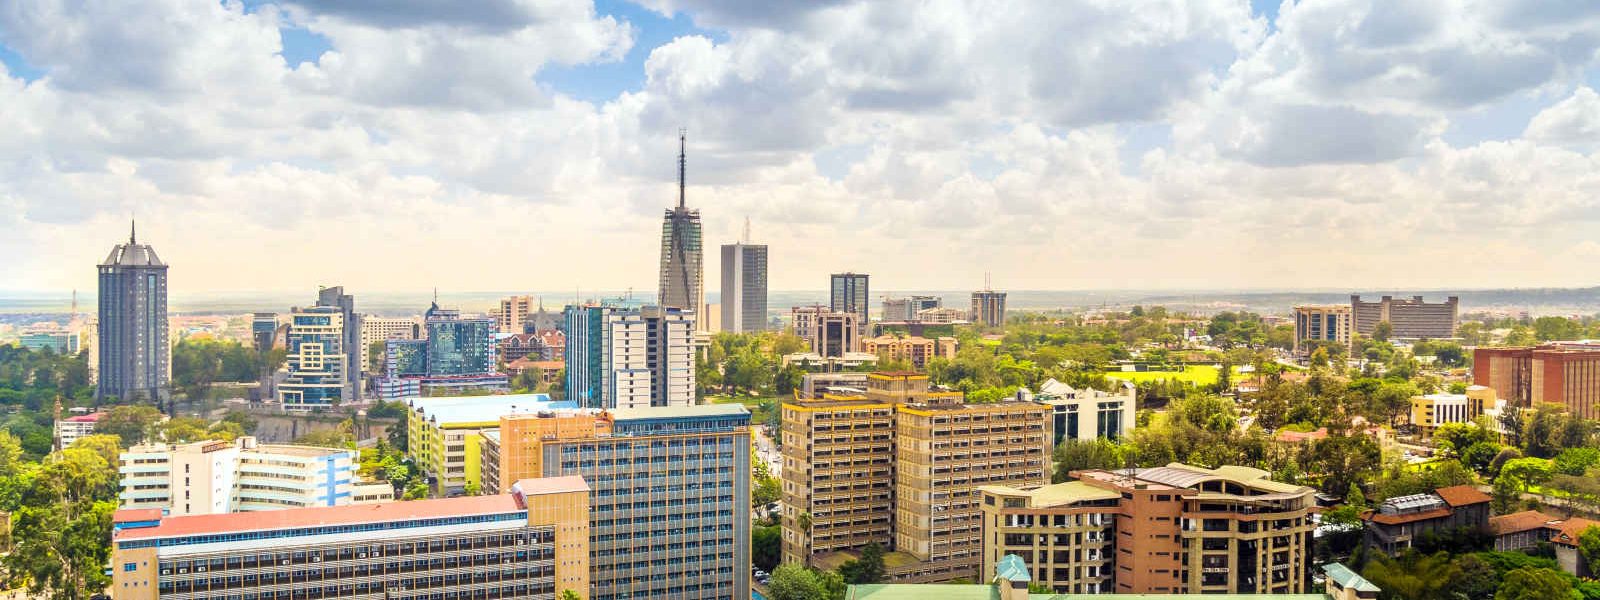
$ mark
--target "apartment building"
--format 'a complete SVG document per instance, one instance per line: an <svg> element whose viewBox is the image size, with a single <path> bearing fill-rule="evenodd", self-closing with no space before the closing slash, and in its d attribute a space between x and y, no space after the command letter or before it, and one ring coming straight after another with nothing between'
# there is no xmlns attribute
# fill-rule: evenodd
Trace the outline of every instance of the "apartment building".
<svg viewBox="0 0 1600 600"><path fill-rule="evenodd" d="M990 486L982 489L984 573L1006 554L1018 554L1033 567L1033 579L1060 593L1177 594L1309 594L1315 489L1272 481L1267 472L1239 465L1210 469L1175 463L1159 468L1074 472L1075 481L1034 487Z"/></svg>
<svg viewBox="0 0 1600 600"><path fill-rule="evenodd" d="M360 456L353 450L284 445L262 445L248 435L232 442L205 441L179 445L153 444L134 446L120 455L120 507L126 509L158 509L171 516L276 510L316 506L334 506L354 503L355 469Z"/></svg>
<svg viewBox="0 0 1600 600"><path fill-rule="evenodd" d="M889 322L909 323L917 321L918 312L925 309L934 309L942 307L942 298L937 296L921 295L914 295L904 298L885 298L882 303L882 321Z"/></svg>
<svg viewBox="0 0 1600 600"><path fill-rule="evenodd" d="M1511 405L1526 408L1534 407L1541 403L1565 405L1571 414L1588 419L1600 419L1600 341L1554 342L1535 347L1479 348L1474 351L1473 375L1475 384L1491 388Z"/></svg>
<svg viewBox="0 0 1600 600"><path fill-rule="evenodd" d="M972 292L970 318L973 323L985 328L1003 328L1005 324L1006 312L1006 292L1001 292L985 289L986 290Z"/></svg>
<svg viewBox="0 0 1600 600"><path fill-rule="evenodd" d="M831 568L854 557L857 550L873 542L893 552L887 576L896 581L941 581L978 576L981 529L976 487L989 484L1037 485L1048 481L1050 434L1049 407L1031 402L965 403L961 393L930 389L926 375L908 372L869 374L864 393L798 398L783 404L783 442L782 551L784 560Z"/></svg>
<svg viewBox="0 0 1600 600"><path fill-rule="evenodd" d="M635 308L605 305L588 305L566 307L565 361L566 365L566 396L584 406L599 408L619 408L693 405L695 400L694 348L695 344L695 313L684 309L654 306Z"/></svg>
<svg viewBox="0 0 1600 600"><path fill-rule="evenodd" d="M302 508L248 515L165 516L157 509L123 509L114 515L111 564L112 595L120 600L193 600L223 598L243 600L343 598L401 600L552 598L568 589L587 597L589 586L588 487L580 476L525 480L516 484L510 494L353 506Z"/></svg>
<svg viewBox="0 0 1600 600"><path fill-rule="evenodd" d="M94 429L100 419L104 416L105 412L93 412L85 414L77 415L55 420L55 432L56 450L69 447L80 438L93 434Z"/></svg>
<svg viewBox="0 0 1600 600"><path fill-rule="evenodd" d="M1293 352L1303 354L1311 351L1307 342L1334 342L1348 347L1352 344L1353 320L1351 307L1342 305L1305 305L1293 307L1293 318L1295 329Z"/></svg>
<svg viewBox="0 0 1600 600"><path fill-rule="evenodd" d="M1406 339L1441 339L1454 337L1458 323L1459 297L1449 296L1444 303L1426 303L1422 296L1414 296L1409 299L1397 299L1391 296L1384 296L1377 302L1363 301L1359 295L1352 295L1350 305L1353 316L1355 333L1371 336L1380 322L1387 322L1391 325L1393 338Z"/></svg>
<svg viewBox="0 0 1600 600"><path fill-rule="evenodd" d="M577 408L573 403L551 401L547 394L519 394L515 395L408 398L408 454L423 471L433 478L433 490L442 495L466 492L469 482L476 488L482 483L482 431L498 428L500 416L511 414Z"/></svg>
<svg viewBox="0 0 1600 600"><path fill-rule="evenodd" d="M880 360L889 361L905 360L918 369L925 368L933 358L954 358L957 347L957 341L955 337L946 336L930 339L918 336L899 337L891 335L883 335L866 339L861 342L862 352L877 354Z"/></svg>

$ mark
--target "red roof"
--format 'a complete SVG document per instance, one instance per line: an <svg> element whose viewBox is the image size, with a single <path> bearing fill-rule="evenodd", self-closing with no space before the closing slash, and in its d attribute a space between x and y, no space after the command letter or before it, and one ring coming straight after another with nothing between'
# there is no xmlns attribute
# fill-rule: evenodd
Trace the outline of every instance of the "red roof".
<svg viewBox="0 0 1600 600"><path fill-rule="evenodd" d="M1448 508L1439 508L1426 511L1396 515L1381 513L1370 509L1363 512L1362 519L1388 525L1394 525L1449 517L1453 512Z"/></svg>
<svg viewBox="0 0 1600 600"><path fill-rule="evenodd" d="M69 417L63 420L69 422L97 422L103 417L105 413L99 412L85 414Z"/></svg>
<svg viewBox="0 0 1600 600"><path fill-rule="evenodd" d="M176 537L231 532L258 531L367 523L400 521L446 517L502 513L520 510L513 495L497 495L409 501L376 504L299 508L271 511L181 516L161 518L159 526L123 529L113 534L114 540Z"/></svg>
<svg viewBox="0 0 1600 600"><path fill-rule="evenodd" d="M1582 518L1574 517L1555 525L1556 532L1551 537L1551 542L1567 546L1577 546L1579 538L1584 531L1593 526L1600 526L1600 521L1596 521Z"/></svg>
<svg viewBox="0 0 1600 600"><path fill-rule="evenodd" d="M158 521L162 519L163 513L162 509L156 508L144 508L142 509L123 509L115 511L113 517L113 522L116 523Z"/></svg>
<svg viewBox="0 0 1600 600"><path fill-rule="evenodd" d="M1488 503L1492 501L1491 497L1471 485L1459 485L1439 489L1434 492L1452 507L1459 507L1483 503Z"/></svg>
<svg viewBox="0 0 1600 600"><path fill-rule="evenodd" d="M1276 436L1276 440L1280 442L1291 443L1301 442L1311 440L1321 440L1327 438L1329 434L1326 426L1310 432L1301 432L1284 429L1277 432Z"/></svg>
<svg viewBox="0 0 1600 600"><path fill-rule="evenodd" d="M1489 519L1489 530L1496 535L1506 535L1544 528L1552 521L1558 521L1559 517L1552 516L1538 511L1529 510L1505 515L1496 516Z"/></svg>

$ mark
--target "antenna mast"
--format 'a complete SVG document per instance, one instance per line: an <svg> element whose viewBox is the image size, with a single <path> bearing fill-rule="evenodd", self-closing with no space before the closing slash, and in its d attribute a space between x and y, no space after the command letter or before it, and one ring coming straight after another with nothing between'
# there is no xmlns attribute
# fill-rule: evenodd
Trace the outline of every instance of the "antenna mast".
<svg viewBox="0 0 1600 600"><path fill-rule="evenodd" d="M686 129L680 128L680 142L679 169L679 202L678 207L680 210L685 208L686 164Z"/></svg>
<svg viewBox="0 0 1600 600"><path fill-rule="evenodd" d="M750 218L746 215L744 223L742 243L746 245L750 244L751 238L751 227Z"/></svg>

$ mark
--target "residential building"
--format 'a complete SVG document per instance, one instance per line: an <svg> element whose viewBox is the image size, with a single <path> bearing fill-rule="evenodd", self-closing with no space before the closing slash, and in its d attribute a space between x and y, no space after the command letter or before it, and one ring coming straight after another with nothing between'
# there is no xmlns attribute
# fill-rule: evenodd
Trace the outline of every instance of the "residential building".
<svg viewBox="0 0 1600 600"><path fill-rule="evenodd" d="M920 584L898 583L856 584L848 586L844 597L849 600L863 599L878 600L927 600L936 598L940 600L1061 600L1078 597L1051 593L1030 593L1030 587L1037 583L1030 574L1032 570L1018 555L1005 555L998 563L993 573L986 572L978 579L982 583L954 584ZM1329 600L1328 595L1303 593L1299 594L1236 594L1228 597L1290 600ZM1105 593L1092 596L1097 600L1145 600L1160 599L1171 600L1183 596L1178 594L1152 595ZM1376 594L1356 596L1334 596L1334 600L1374 599ZM1202 598L1201 594L1191 594L1197 599Z"/></svg>
<svg viewBox="0 0 1600 600"><path fill-rule="evenodd" d="M131 230L127 244L118 244L98 267L97 377L96 398L101 400L112 398L127 400L143 399L165 401L169 396L171 351L167 310L167 280L168 266L159 259L151 246L137 243L135 232Z"/></svg>
<svg viewBox="0 0 1600 600"><path fill-rule="evenodd" d="M1295 331L1293 351L1298 354L1308 354L1312 351L1308 342L1333 342L1349 348L1352 342L1353 319L1350 307L1342 305L1304 305L1293 307Z"/></svg>
<svg viewBox="0 0 1600 600"><path fill-rule="evenodd" d="M1244 466L1225 466L1213 469L1174 463L1160 468L1074 471L1075 481L1035 486L990 485L981 488L984 525L982 544L983 572L990 572L1004 556L1014 554L1033 561L1032 581L1066 594L1302 594L1310 592L1309 573L1313 556L1313 515L1317 510L1313 488L1272 481L1268 472Z"/></svg>
<svg viewBox="0 0 1600 600"><path fill-rule="evenodd" d="M500 359L508 363L531 356L533 360L560 360L564 357L565 343L565 334L559 330L552 329L529 333L503 334L497 341Z"/></svg>
<svg viewBox="0 0 1600 600"><path fill-rule="evenodd" d="M277 347L279 326L277 313L268 312L257 312L252 314L251 331L251 337L253 348L260 352L268 351Z"/></svg>
<svg viewBox="0 0 1600 600"><path fill-rule="evenodd" d="M855 314L857 326L865 330L870 323L869 307L871 300L869 285L869 275L848 272L831 274L830 279L830 308L833 312Z"/></svg>
<svg viewBox="0 0 1600 600"><path fill-rule="evenodd" d="M1459 298L1451 295L1442 303L1426 303L1421 296L1414 296L1410 299L1396 299L1391 296L1384 296L1377 302L1362 301L1360 295L1352 295L1350 304L1353 315L1353 328L1356 333L1369 336L1373 334L1379 322L1388 322L1392 330L1391 337L1398 339L1442 339L1455 337L1458 320Z"/></svg>
<svg viewBox="0 0 1600 600"><path fill-rule="evenodd" d="M882 305L882 322L918 322L918 314L921 310L942 308L942 299L937 296L913 295L905 298L884 298Z"/></svg>
<svg viewBox="0 0 1600 600"><path fill-rule="evenodd" d="M508 395L446 397L417 397L407 399L408 454L420 469L429 475L434 490L441 495L465 493L470 483L474 488L482 483L482 432L499 427L499 417L509 414L575 408L574 403L553 401L545 394L515 394Z"/></svg>
<svg viewBox="0 0 1600 600"><path fill-rule="evenodd" d="M500 300L498 310L494 316L496 331L508 334L524 333L523 325L540 301L533 296L529 295L522 296L509 296Z"/></svg>
<svg viewBox="0 0 1600 600"><path fill-rule="evenodd" d="M424 336L421 322L415 318L392 318L367 315L362 317L360 328L361 367L363 371L371 373L381 371L381 365L370 364L368 351L373 345L390 340L421 340Z"/></svg>
<svg viewBox="0 0 1600 600"><path fill-rule="evenodd" d="M247 435L233 442L205 441L176 445L158 443L135 446L121 453L119 471L121 478L120 507L126 509L159 509L170 516L280 510L290 508L352 504L359 452L352 450L286 445L263 445Z"/></svg>
<svg viewBox="0 0 1600 600"><path fill-rule="evenodd" d="M1052 447L1057 446L1066 439L1089 440L1103 438L1115 441L1124 438L1132 429L1136 422L1137 389L1131 382L1122 381L1115 392L1106 392L1090 388L1077 389L1051 378L1041 384L1039 392L1031 395L1031 399L1051 407L1053 436Z"/></svg>
<svg viewBox="0 0 1600 600"><path fill-rule="evenodd" d="M599 408L625 408L651 406L687 406L695 403L695 374L694 370L695 336L694 313L683 309L654 306L634 308L606 305L573 305L566 308L566 396L584 406Z"/></svg>
<svg viewBox="0 0 1600 600"><path fill-rule="evenodd" d="M751 597L748 572L750 561L750 460L749 413L742 406L724 404L664 407L553 410L502 415L499 430L485 438L486 460L499 460L497 470L485 464L485 477L507 481L529 476L580 475L591 484L591 599L604 600L631 598L697 598L741 600Z"/></svg>
<svg viewBox="0 0 1600 600"><path fill-rule="evenodd" d="M968 323L970 312L959 309L944 307L920 309L916 314L916 322L931 325L960 324Z"/></svg>
<svg viewBox="0 0 1600 600"><path fill-rule="evenodd" d="M284 410L305 411L330 408L356 399L349 379L345 374L353 365L345 348L345 327L343 311L338 307L318 306L304 309L296 308L291 312L287 335L286 376L277 389L277 399Z"/></svg>
<svg viewBox="0 0 1600 600"><path fill-rule="evenodd" d="M69 447L80 438L93 434L95 426L105 413L101 412L92 412L86 414L76 415L64 418L58 418L55 422L55 446L57 450Z"/></svg>
<svg viewBox="0 0 1600 600"><path fill-rule="evenodd" d="M1488 519L1488 530L1494 537L1494 551L1518 551L1536 547L1540 544L1549 541L1559 528L1562 518L1531 510L1527 510L1510 514L1493 516Z"/></svg>
<svg viewBox="0 0 1600 600"><path fill-rule="evenodd" d="M721 315L720 322L722 331L735 333L766 330L767 326L768 248L765 244L753 245L746 240L738 243L721 246L721 262L722 276L720 292Z"/></svg>
<svg viewBox="0 0 1600 600"><path fill-rule="evenodd" d="M1376 600L1381 592L1380 588L1341 563L1333 562L1322 566L1325 578L1325 592L1328 600Z"/></svg>
<svg viewBox="0 0 1600 600"><path fill-rule="evenodd" d="M1474 385L1469 387L1466 393L1461 394L1441 393L1422 395L1411 398L1410 423L1417 428L1424 438L1430 438L1435 430L1442 425L1452 423L1473 423L1488 410L1496 407L1495 391L1485 386Z"/></svg>
<svg viewBox="0 0 1600 600"><path fill-rule="evenodd" d="M981 327L992 328L1004 328L1006 315L1006 293L986 289L982 291L976 291L971 294L971 321Z"/></svg>
<svg viewBox="0 0 1600 600"><path fill-rule="evenodd" d="M848 353L861 351L861 342L864 321L860 320L858 313L834 310L823 306L792 307L791 312L794 333L808 342L812 352L825 358L841 357Z"/></svg>
<svg viewBox="0 0 1600 600"><path fill-rule="evenodd" d="M1490 497L1469 484L1438 489L1434 492L1396 497L1385 500L1376 508L1364 512L1362 516L1365 526L1364 543L1367 548L1393 556L1402 550L1409 548L1423 535L1439 535L1462 529L1487 531L1488 527Z"/></svg>
<svg viewBox="0 0 1600 600"><path fill-rule="evenodd" d="M679 175L679 195L677 207L665 211L662 229L658 302L662 306L676 308L695 315L704 311L702 228L699 211L686 208L686 157L684 136L680 134Z"/></svg>
<svg viewBox="0 0 1600 600"><path fill-rule="evenodd" d="M81 349L81 335L74 331L48 331L46 332L38 332L24 333L20 336L19 345L31 351L41 351L48 350L58 355L77 355Z"/></svg>
<svg viewBox="0 0 1600 600"><path fill-rule="evenodd" d="M316 307L337 309L341 317L342 328L340 346L344 355L343 370L345 393L341 398L347 402L359 401L364 390L363 380L367 353L366 348L361 342L361 328L362 315L356 312L353 295L345 294L342 286L320 287Z"/></svg>
<svg viewBox="0 0 1600 600"><path fill-rule="evenodd" d="M1576 342L1555 342L1533 347L1479 348L1474 351L1473 383L1493 389L1498 397L1516 407L1531 408L1543 403L1564 405L1571 414L1587 419L1600 419L1600 341L1580 341Z"/></svg>
<svg viewBox="0 0 1600 600"><path fill-rule="evenodd" d="M899 337L891 335L882 335L877 337L865 339L861 342L862 351L878 355L881 360L888 361L906 360L916 368L924 368L932 358L954 358L957 347L957 339L946 335L933 339L915 336Z"/></svg>
<svg viewBox="0 0 1600 600"><path fill-rule="evenodd" d="M589 487L580 476L518 481L511 494L412 501L372 505L303 508L256 514L171 516L154 509L120 510L113 517L110 593L119 600L226 598L346 598L395 600L553 598L567 589L586 597L589 589Z"/></svg>
<svg viewBox="0 0 1600 600"><path fill-rule="evenodd" d="M565 363L561 360L535 360L532 355L512 361L506 365L507 374L513 377L520 375L530 370L538 370L539 382L546 385L555 383Z"/></svg>

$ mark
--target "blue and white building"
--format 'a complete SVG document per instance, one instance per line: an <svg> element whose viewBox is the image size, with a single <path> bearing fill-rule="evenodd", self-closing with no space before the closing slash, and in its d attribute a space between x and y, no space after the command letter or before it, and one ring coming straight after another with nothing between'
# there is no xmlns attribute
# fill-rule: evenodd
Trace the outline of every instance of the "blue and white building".
<svg viewBox="0 0 1600 600"><path fill-rule="evenodd" d="M169 515L214 514L353 504L358 483L355 476L360 454L355 450L286 445L261 445L248 435L233 442L205 441L179 445L149 444L136 446L120 454L119 474L121 478L120 507L125 509L158 508ZM373 501L393 499L380 497Z"/></svg>

